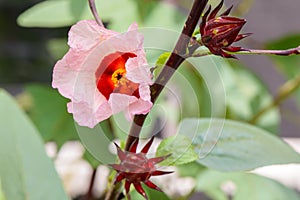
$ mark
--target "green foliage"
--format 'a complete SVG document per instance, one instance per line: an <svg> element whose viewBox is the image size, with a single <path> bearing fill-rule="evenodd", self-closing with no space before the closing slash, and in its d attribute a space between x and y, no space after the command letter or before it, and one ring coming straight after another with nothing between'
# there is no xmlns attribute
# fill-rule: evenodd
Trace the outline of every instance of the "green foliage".
<svg viewBox="0 0 300 200"><path fill-rule="evenodd" d="M0 200L6 200L6 199L3 192L2 188L1 179L0 180Z"/></svg>
<svg viewBox="0 0 300 200"><path fill-rule="evenodd" d="M12 97L8 95L5 91L1 90L0 93L0 109L1 113L0 118L0 158L1 162L0 169L0 176L4 193L7 199L29 200L50 200L57 199L64 200L68 199L63 189L62 185L54 168L52 161L47 156L41 139L37 130L32 123L19 107Z"/></svg>
<svg viewBox="0 0 300 200"><path fill-rule="evenodd" d="M153 189L148 188L146 185L143 185L143 187L149 199L158 200L170 200L170 199L165 193L157 191ZM131 198L135 200L144 200L144 197L141 195L135 190L134 189L131 193Z"/></svg>
<svg viewBox="0 0 300 200"><path fill-rule="evenodd" d="M75 124L80 140L82 143L84 145L91 155L84 155L84 157L94 168L97 167L97 163L114 163L116 158L116 156L109 151L109 146L111 143L111 131L107 122L108 121L103 121L92 129L87 127L80 126L76 124ZM93 155L94 159L92 157Z"/></svg>
<svg viewBox="0 0 300 200"><path fill-rule="evenodd" d="M161 2L161 3L154 8L145 20L144 19L143 25L147 27L158 27L166 29L177 30L179 31L184 24L184 22L185 18L183 14L179 12L177 8L173 5Z"/></svg>
<svg viewBox="0 0 300 200"><path fill-rule="evenodd" d="M300 56L298 55L290 56L286 57L282 56L273 56L270 58L274 61L275 65L279 70L286 78L287 79L291 79L295 78L300 75L300 67L299 69L300 63ZM299 32L298 34L290 35L277 40L271 41L266 44L266 48L275 49L284 49L293 48L299 46L300 36ZM300 89L298 89L295 93L297 101L298 108L300 108Z"/></svg>
<svg viewBox="0 0 300 200"><path fill-rule="evenodd" d="M87 151L85 151L83 157L85 160L89 162L89 163L93 168L94 169L95 169L102 163L98 161L92 154Z"/></svg>
<svg viewBox="0 0 300 200"><path fill-rule="evenodd" d="M298 56L290 56L286 57L282 56L271 56L271 58L279 69L288 79L293 78L298 74L300 73L299 64L300 66L300 57ZM268 49L284 49L293 48L299 46L300 36L300 34L295 34L293 35L289 35L280 39L267 42L266 47Z"/></svg>
<svg viewBox="0 0 300 200"><path fill-rule="evenodd" d="M206 171L197 177L197 181L196 190L203 192L210 197L215 200L227 200L229 195L225 193L227 183L227 190L232 193L232 199L237 200L255 199L256 200L272 200L276 199L281 200L285 199L292 200L299 200L299 196L294 190L290 189L278 182L268 178L249 173L236 172L234 173L224 173L211 170Z"/></svg>
<svg viewBox="0 0 300 200"><path fill-rule="evenodd" d="M192 162L185 164L177 166L176 166L179 171L179 175L182 177L193 177L193 178L197 175L201 173L205 170L207 169L207 168L201 165L198 162L194 161L196 162Z"/></svg>
<svg viewBox="0 0 300 200"><path fill-rule="evenodd" d="M193 148L191 140L187 137L183 135L177 134L179 135L172 136L167 138L162 141L157 149L156 156L164 156L170 154L172 155L169 158L159 164L164 165L180 165L195 161L198 157Z"/></svg>
<svg viewBox="0 0 300 200"><path fill-rule="evenodd" d="M211 102L211 108L212 112L211 115L217 117L224 117L225 111L221 109L226 108L226 117L232 119L240 121L248 121L258 112L272 101L272 96L263 83L251 72L244 67L239 63L230 63L226 60L216 56L208 56L200 59L194 58L189 60L200 74L201 74L208 88L208 94L202 95L210 97L206 101ZM277 107L264 114L258 121L257 125L273 133L278 133L279 115L279 111ZM201 107L201 109L205 109L205 107Z"/></svg>
<svg viewBox="0 0 300 200"><path fill-rule="evenodd" d="M170 57L171 53L172 52L165 52L161 54L158 58L155 64L156 69L155 70L154 72L157 77L162 68L165 64L168 58Z"/></svg>
<svg viewBox="0 0 300 200"><path fill-rule="evenodd" d="M53 89L48 86L35 84L35 85L26 85L26 91L31 97L32 101L32 105L28 112L29 115L43 137L44 141L55 141L59 148L67 141L73 140L77 140L78 138L77 132L74 126L74 121L72 115L67 112L67 105L68 100L61 96L58 91Z"/></svg>
<svg viewBox="0 0 300 200"><path fill-rule="evenodd" d="M153 10L159 6L159 5L158 1L154 0L134 0L138 8L138 11L140 18L143 20L141 21L145 21L148 17L149 19L149 17Z"/></svg>
<svg viewBox="0 0 300 200"><path fill-rule="evenodd" d="M300 163L300 155L284 142L278 138L263 130L253 126L244 123L222 119L212 119L186 119L181 122L178 132L181 134L189 135L192 140L195 150L199 155L198 162L210 168L222 171L235 171L250 170L259 167L276 164Z"/></svg>
<svg viewBox="0 0 300 200"><path fill-rule="evenodd" d="M48 42L47 47L53 58L57 59L57 60L62 58L65 53L67 53L68 49L69 48L67 44L67 40L65 39L53 39Z"/></svg>
<svg viewBox="0 0 300 200"><path fill-rule="evenodd" d="M59 27L68 26L73 24L80 20L85 19L91 19L93 18L88 5L88 1L84 0L47 0L38 4L27 10L19 16L18 20L18 24L25 27ZM133 1L129 0L124 0L120 1L116 0L112 0L108 1L104 0L98 0L100 1L95 1L97 9L101 16L104 21L109 23L109 28L119 31L125 31L130 24L135 21L139 19L136 6Z"/></svg>

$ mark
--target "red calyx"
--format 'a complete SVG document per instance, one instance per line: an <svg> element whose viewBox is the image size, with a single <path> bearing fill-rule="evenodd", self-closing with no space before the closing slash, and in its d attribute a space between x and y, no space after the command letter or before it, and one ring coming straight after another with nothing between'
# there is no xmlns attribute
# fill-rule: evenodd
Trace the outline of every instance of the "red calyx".
<svg viewBox="0 0 300 200"><path fill-rule="evenodd" d="M224 57L231 58L235 58L234 56L225 52L235 52L240 50L240 47L235 47L229 46L234 42L236 42L250 35L251 34L238 34L246 22L247 20L234 17L228 16L232 8L232 6L223 13L218 17L216 17L217 14L222 7L225 0L222 0L218 6L211 12L211 5L208 9L202 18L202 21L200 25L200 30L202 43L214 54Z"/></svg>
<svg viewBox="0 0 300 200"><path fill-rule="evenodd" d="M120 160L120 164L111 164L110 166L117 171L117 174L114 183L119 182L125 179L125 188L126 194L130 199L129 192L130 186L133 185L137 191L147 200L148 198L141 184L142 183L155 190L162 191L159 187L149 180L151 176L156 176L173 173L169 171L161 171L157 169L155 165L161 162L171 155L159 157L151 158L147 159L146 154L153 142L154 138L153 136L150 141L144 146L140 153L136 153L138 143L138 139L133 143L128 152L122 151L120 147L115 143L117 150L118 156Z"/></svg>

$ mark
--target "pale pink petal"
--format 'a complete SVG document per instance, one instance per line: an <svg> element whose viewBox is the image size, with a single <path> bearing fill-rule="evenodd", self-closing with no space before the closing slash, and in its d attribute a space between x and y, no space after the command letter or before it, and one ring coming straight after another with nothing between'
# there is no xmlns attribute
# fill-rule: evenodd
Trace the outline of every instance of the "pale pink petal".
<svg viewBox="0 0 300 200"><path fill-rule="evenodd" d="M78 51L75 49L70 49L66 55L64 57L65 61L70 69L79 70L80 70L82 65L90 51Z"/></svg>
<svg viewBox="0 0 300 200"><path fill-rule="evenodd" d="M135 22L131 24L128 29L128 32L138 30L138 24Z"/></svg>
<svg viewBox="0 0 300 200"><path fill-rule="evenodd" d="M110 104L112 111L113 114L115 114L125 110L128 109L129 105L137 101L137 98L135 96L131 96L123 94L117 93L112 93L110 96L108 103Z"/></svg>
<svg viewBox="0 0 300 200"><path fill-rule="evenodd" d="M142 99L142 100L151 102L151 99L150 88L148 84L140 84L139 89L140 99Z"/></svg>
<svg viewBox="0 0 300 200"><path fill-rule="evenodd" d="M70 69L67 64L65 59L58 61L55 66L53 72L53 77L52 86L53 88L57 88L60 93L67 98L72 98L74 90L76 79L78 72Z"/></svg>
<svg viewBox="0 0 300 200"><path fill-rule="evenodd" d="M152 84L153 81L152 81L151 77L150 68L147 63L143 60L140 59L140 57L136 57L128 59L125 65L126 67L126 77L130 80L136 83L143 83Z"/></svg>
<svg viewBox="0 0 300 200"><path fill-rule="evenodd" d="M93 111L92 110L89 106L89 105L84 102L74 103L76 102L71 102L67 104L68 106L68 112L73 113L73 117L76 122L81 126L86 126L92 128L99 122L96 118Z"/></svg>
<svg viewBox="0 0 300 200"><path fill-rule="evenodd" d="M153 105L151 101L145 101L141 99L137 100L139 101L136 101L129 106L127 111L126 113L126 117L128 120L132 120L134 115L139 114L147 114L150 110L152 106Z"/></svg>
<svg viewBox="0 0 300 200"><path fill-rule="evenodd" d="M108 38L117 34L116 32L109 30L99 26L94 20L82 20L84 21L80 21L72 27L69 33L69 38L68 43L70 47L78 50L86 51L92 48L99 43L100 43Z"/></svg>
<svg viewBox="0 0 300 200"><path fill-rule="evenodd" d="M97 121L100 122L108 118L113 114L112 111L112 110L108 102L103 103L102 105L100 105L95 114Z"/></svg>

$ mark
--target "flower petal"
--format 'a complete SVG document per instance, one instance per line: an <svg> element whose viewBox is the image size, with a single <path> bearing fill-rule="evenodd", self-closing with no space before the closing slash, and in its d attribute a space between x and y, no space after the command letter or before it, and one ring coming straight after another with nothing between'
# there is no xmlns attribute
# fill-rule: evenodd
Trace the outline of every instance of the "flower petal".
<svg viewBox="0 0 300 200"><path fill-rule="evenodd" d="M84 20L80 21L71 28L69 34L69 38L68 43L70 47L78 50L82 50L84 51L88 50L92 48L103 41L117 34L119 34L115 32L101 27L93 20Z"/></svg>
<svg viewBox="0 0 300 200"><path fill-rule="evenodd" d="M142 58L146 58L145 57L137 56L138 57L130 58L128 59L125 65L127 73L126 72L126 77L130 80L136 83L144 83L151 84L153 83L151 74L150 69L150 68L147 63L147 61Z"/></svg>
<svg viewBox="0 0 300 200"><path fill-rule="evenodd" d="M112 93L110 96L110 100L109 98L108 102L112 110L112 113L115 114L125 110L128 110L130 104L137 101L137 98L135 96L131 96L117 93Z"/></svg>

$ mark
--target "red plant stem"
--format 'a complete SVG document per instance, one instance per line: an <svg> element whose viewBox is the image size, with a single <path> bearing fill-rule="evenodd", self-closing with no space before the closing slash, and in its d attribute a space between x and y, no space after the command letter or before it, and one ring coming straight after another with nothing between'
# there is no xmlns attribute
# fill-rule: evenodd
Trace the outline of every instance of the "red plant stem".
<svg viewBox="0 0 300 200"><path fill-rule="evenodd" d="M249 49L243 48L239 51L237 52L233 52L230 54L265 54L263 55L268 54L274 55L287 56L296 54L300 54L300 46L297 46L299 47L283 50L263 50Z"/></svg>
<svg viewBox="0 0 300 200"><path fill-rule="evenodd" d="M185 59L184 56L185 54L192 35L197 25L201 15L208 1L209 0L195 0L192 7L184 26L180 36L177 42L173 51L156 80L154 84L150 87L151 93L151 100L154 104L164 87L170 79L176 70ZM131 129L126 142L125 150L128 151L131 145L132 145L136 138L138 138L143 125L146 118L148 114L144 115L135 115Z"/></svg>
<svg viewBox="0 0 300 200"><path fill-rule="evenodd" d="M96 0L88 0L90 9L96 21L99 26L104 27L104 26L101 19L100 18L96 8L95 1Z"/></svg>

